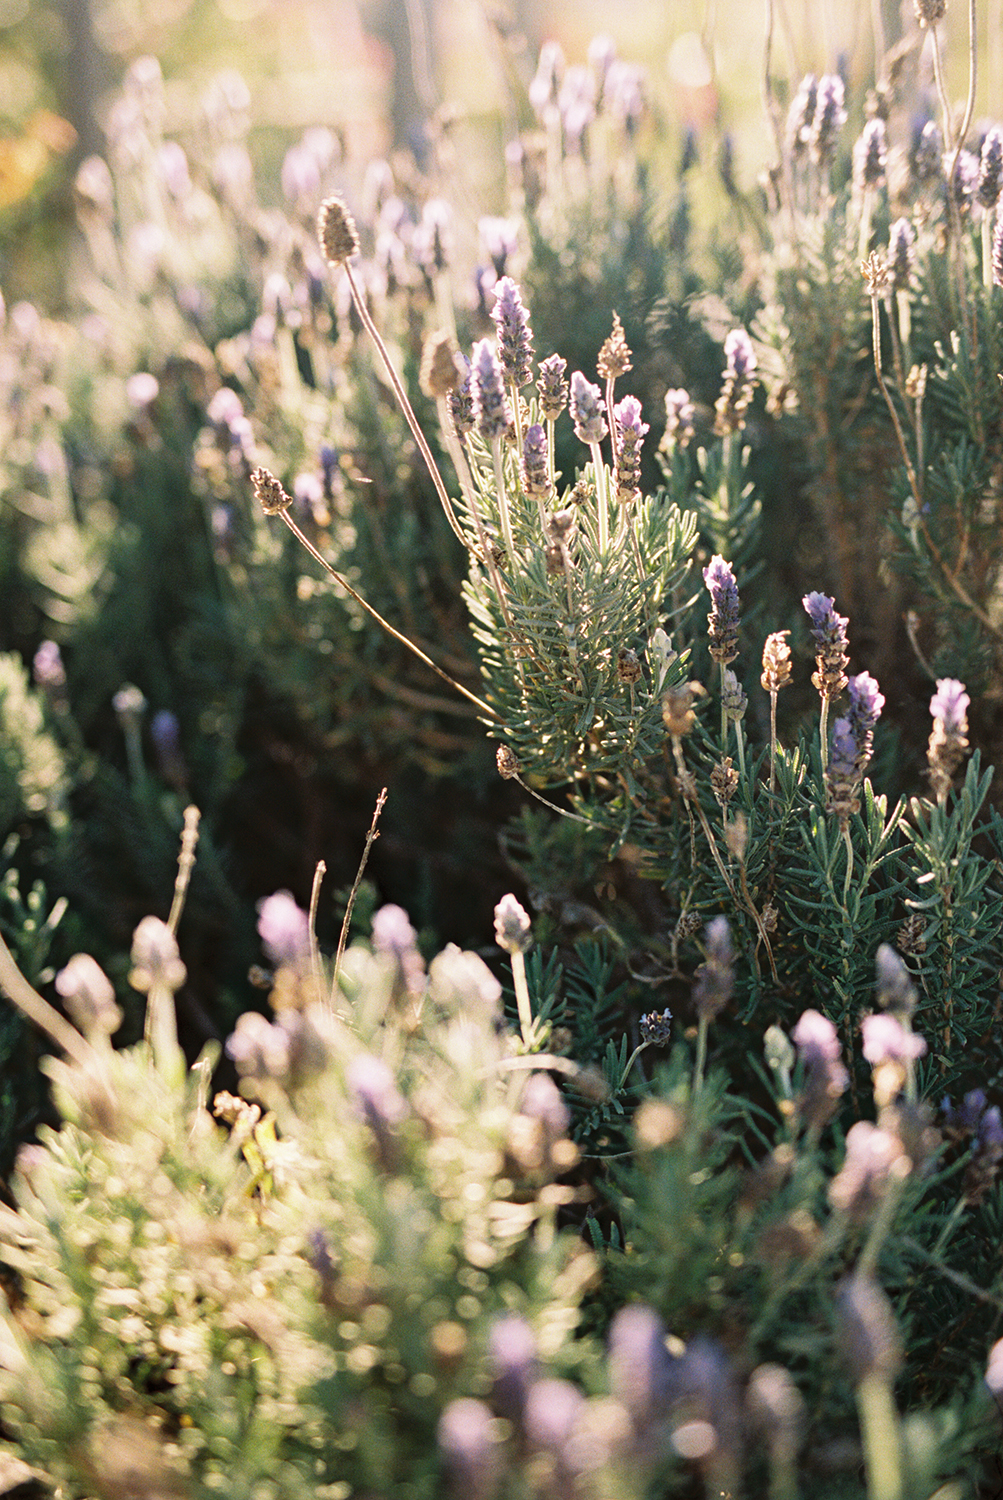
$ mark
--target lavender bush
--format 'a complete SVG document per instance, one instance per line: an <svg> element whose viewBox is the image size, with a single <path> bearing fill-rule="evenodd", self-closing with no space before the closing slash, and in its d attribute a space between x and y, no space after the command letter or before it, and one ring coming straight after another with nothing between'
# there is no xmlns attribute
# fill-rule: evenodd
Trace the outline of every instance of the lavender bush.
<svg viewBox="0 0 1003 1500"><path fill-rule="evenodd" d="M991 550L999 413L999 132L975 144L949 107L905 137L906 87L890 74L852 150L846 130L860 103L835 73L801 81L785 124L766 59L778 160L756 220L765 244L742 285L722 277L713 314L688 307L692 267L657 276L660 237L644 228L654 189L642 156L643 78L600 40L584 68L548 46L525 94L541 133L511 141L506 211L467 225L438 182L356 170L317 132L286 158L284 210L261 209L237 119L205 182L161 131L156 66L133 71L107 165L94 158L77 180L93 312L74 329L16 308L8 316L10 574L35 627L33 684L17 653L7 655L0 803L11 863L44 849L54 872L104 845L87 827L114 815L131 859L145 845L132 944L68 943L87 906L5 886L0 986L56 1053L44 1063L58 1115L19 1151L0 1233L9 1296L0 1328L0 1418L5 1446L53 1494L585 1496L830 1495L881 1500L983 1500L1000 1442L1000 1057L1001 819L994 805L996 580ZM494 946L423 945L401 906L354 912L370 938L345 946L360 881L348 896L338 951L321 924L324 866L317 863L310 904L270 882L256 914L266 1015L237 980L207 1024L189 964L215 930L251 932L249 892L219 852L258 677L294 704L298 742L317 755L381 730L380 692L415 710L393 730L412 756L481 758L478 721L522 814L501 842L533 913L482 864L465 872L494 908ZM781 457L797 449L814 513L791 557L777 559L776 532L792 534ZM131 659L109 643L146 588L144 647ZM161 637L151 558L186 584ZM943 94L935 6L916 20ZM181 857L167 921L144 913L164 903L182 817ZM165 684L202 686L200 703L171 699ZM659 331L673 324L680 349L659 360ZM119 764L101 754L101 723L113 726Z"/></svg>

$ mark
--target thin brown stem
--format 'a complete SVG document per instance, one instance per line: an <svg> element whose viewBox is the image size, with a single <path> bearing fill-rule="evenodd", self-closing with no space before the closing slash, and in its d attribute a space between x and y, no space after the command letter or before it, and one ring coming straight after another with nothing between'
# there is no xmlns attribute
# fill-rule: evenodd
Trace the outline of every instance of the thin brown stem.
<svg viewBox="0 0 1003 1500"><path fill-rule="evenodd" d="M351 921L352 912L373 843L379 836L377 824L387 797L387 788L383 787L378 797L363 853L349 897L340 933L334 968L331 993L331 1002L333 1006L338 983L340 969Z"/></svg>
<svg viewBox="0 0 1003 1500"><path fill-rule="evenodd" d="M493 720L497 721L498 715L492 708L443 670L415 644L386 621L323 556L302 531L294 519L290 516L287 508L280 512L283 521L312 556L359 605L394 639L403 645L436 674Z"/></svg>

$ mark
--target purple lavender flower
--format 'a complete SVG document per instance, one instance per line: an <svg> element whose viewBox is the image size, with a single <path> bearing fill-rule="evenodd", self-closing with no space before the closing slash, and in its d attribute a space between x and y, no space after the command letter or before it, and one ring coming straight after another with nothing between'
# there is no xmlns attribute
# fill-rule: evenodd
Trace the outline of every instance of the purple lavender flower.
<svg viewBox="0 0 1003 1500"><path fill-rule="evenodd" d="M960 1105L956 1109L949 1098L945 1098L941 1106L944 1128L953 1135L972 1135L978 1131L982 1117L987 1107L987 1097L983 1089L975 1089L966 1093Z"/></svg>
<svg viewBox="0 0 1003 1500"><path fill-rule="evenodd" d="M721 393L715 405L715 433L722 435L744 428L746 412L751 400L757 362L751 339L742 327L730 331L725 340L724 349L726 365Z"/></svg>
<svg viewBox="0 0 1003 1500"><path fill-rule="evenodd" d="M819 80L816 97L816 105L809 136L812 157L822 167L829 165L835 153L838 134L847 117L844 105L844 85L839 75L823 75Z"/></svg>
<svg viewBox="0 0 1003 1500"><path fill-rule="evenodd" d="M510 277L504 276L495 285L496 303L491 315L497 328L498 355L505 381L518 388L528 384L532 377L533 345L528 312L523 304L520 289Z"/></svg>
<svg viewBox="0 0 1003 1500"><path fill-rule="evenodd" d="M527 1436L534 1446L549 1451L560 1464L564 1459L576 1426L585 1409L585 1399L579 1390L568 1381L556 1379L545 1379L535 1382L530 1388L526 1403L524 1419Z"/></svg>
<svg viewBox="0 0 1003 1500"><path fill-rule="evenodd" d="M372 921L371 940L374 952L392 956L396 965L395 991L402 989L413 995L421 992L424 982L424 962L417 946L417 935L404 910L399 905L387 904L375 913Z"/></svg>
<svg viewBox="0 0 1003 1500"><path fill-rule="evenodd" d="M140 411L148 410L157 398L160 388L159 383L155 376L148 372L136 372L127 379L126 386L126 396L131 405Z"/></svg>
<svg viewBox="0 0 1003 1500"><path fill-rule="evenodd" d="M811 131L817 105L818 79L814 74L807 74L803 79L789 109L787 119L787 137L790 148L795 157L806 152L810 143Z"/></svg>
<svg viewBox="0 0 1003 1500"><path fill-rule="evenodd" d="M688 392L683 389L669 389L665 396L666 426L663 441L666 445L672 442L680 448L685 447L694 434L694 422L695 410Z"/></svg>
<svg viewBox="0 0 1003 1500"><path fill-rule="evenodd" d="M431 277L444 271L449 264L452 256L452 211L446 200L434 198L427 201L423 209L421 222L415 229L412 239L412 249L419 266Z"/></svg>
<svg viewBox="0 0 1003 1500"><path fill-rule="evenodd" d="M893 1173L902 1170L897 1164L905 1159L902 1144L897 1136L867 1121L858 1121L847 1131L843 1167L829 1185L829 1197L833 1207L856 1219L865 1219L883 1196Z"/></svg>
<svg viewBox="0 0 1003 1500"><path fill-rule="evenodd" d="M851 719L844 716L834 722L831 734L828 773L834 779L838 778L853 783L857 781L858 742Z"/></svg>
<svg viewBox="0 0 1003 1500"><path fill-rule="evenodd" d="M471 382L474 415L479 432L489 443L503 438L511 421L511 414L505 391L503 372L491 339L482 339L475 345L472 353Z"/></svg>
<svg viewBox="0 0 1003 1500"><path fill-rule="evenodd" d="M949 187L962 218L969 214L973 206L979 178L979 159L971 152L963 149L958 154L954 169L953 179ZM951 160L945 157L945 170L950 170Z"/></svg>
<svg viewBox="0 0 1003 1500"><path fill-rule="evenodd" d="M556 1085L546 1073L540 1072L531 1075L526 1084L519 1105L519 1114L540 1122L546 1139L550 1145L565 1136L570 1124L570 1113Z"/></svg>
<svg viewBox="0 0 1003 1500"><path fill-rule="evenodd" d="M666 1045L671 1035L672 1011L667 1008L660 1013L653 1011L641 1015L639 1022L641 1042L646 1044L660 1046Z"/></svg>
<svg viewBox="0 0 1003 1500"><path fill-rule="evenodd" d="M442 1459L450 1494L462 1500L490 1500L496 1492L501 1470L501 1459L494 1415L486 1403L470 1397L461 1397L453 1400L444 1408L437 1427L437 1443Z"/></svg>
<svg viewBox="0 0 1003 1500"><path fill-rule="evenodd" d="M706 959L696 972L692 995L694 1005L701 1019L713 1020L729 1002L734 990L733 947L728 919L724 915L713 918L707 926L705 934Z"/></svg>
<svg viewBox="0 0 1003 1500"><path fill-rule="evenodd" d="M703 572L704 582L710 594L712 607L708 617L708 634L710 654L714 660L725 666L738 656L738 632L740 616L740 605L737 584L731 566L719 555L715 555Z"/></svg>
<svg viewBox="0 0 1003 1500"><path fill-rule="evenodd" d="M639 66L616 58L611 64L606 73L603 95L604 108L621 122L628 136L634 136L644 111L644 70Z"/></svg>
<svg viewBox="0 0 1003 1500"><path fill-rule="evenodd" d="M848 659L847 618L839 615L834 608L834 599L817 592L813 592L803 597L802 603L809 616L811 632L815 641L817 669L811 680L826 701L837 696L846 685L845 667Z"/></svg>
<svg viewBox="0 0 1003 1500"><path fill-rule="evenodd" d="M370 1054L362 1053L353 1058L346 1069L346 1082L350 1093L367 1123L374 1129L386 1130L396 1128L407 1116L408 1106L397 1088L392 1071L384 1061Z"/></svg>
<svg viewBox="0 0 1003 1500"><path fill-rule="evenodd" d="M842 1052L834 1024L816 1010L810 1009L802 1014L791 1033L791 1037L797 1047L804 1071L804 1086L797 1106L799 1115L809 1129L820 1130L837 1110L839 1099L848 1085L849 1075L842 1061Z"/></svg>
<svg viewBox="0 0 1003 1500"><path fill-rule="evenodd" d="M844 1361L854 1382L858 1384L867 1379L876 1378L890 1382L901 1365L902 1348L890 1301L875 1280L866 1274L858 1272L841 1282L836 1295L838 1345Z"/></svg>
<svg viewBox="0 0 1003 1500"><path fill-rule="evenodd" d="M955 679L939 679L937 685L937 691L931 700L930 709L934 722L928 745L927 756L931 782L938 801L943 803L950 788L953 776L960 764L968 747L967 733L968 729L967 715L970 699L962 683Z"/></svg>
<svg viewBox="0 0 1003 1500"><path fill-rule="evenodd" d="M884 123L879 117L867 122L855 145L853 154L854 180L859 191L880 186L884 182L887 156L886 134Z"/></svg>
<svg viewBox="0 0 1003 1500"><path fill-rule="evenodd" d="M615 483L617 501L622 504L630 504L639 494L641 468L641 444L650 427L641 420L642 405L636 397L627 395L613 409L614 427L618 437Z"/></svg>
<svg viewBox="0 0 1003 1500"><path fill-rule="evenodd" d="M532 925L528 914L513 893L507 893L496 905L494 912L494 926L496 942L506 952L511 954L525 953L532 944Z"/></svg>
<svg viewBox="0 0 1003 1500"><path fill-rule="evenodd" d="M644 1304L629 1304L618 1311L612 1321L609 1334L609 1362L611 1394L626 1408L637 1427L642 1427L658 1414L666 1399L674 1360L666 1348L664 1324L653 1308Z"/></svg>
<svg viewBox="0 0 1003 1500"><path fill-rule="evenodd" d="M167 708L155 713L150 723L150 734L157 761L158 771L162 778L180 791L187 784L188 771L181 745L180 726L177 715Z"/></svg>
<svg viewBox="0 0 1003 1500"><path fill-rule="evenodd" d="M566 151L573 152L580 150L582 138L587 127L595 119L595 83L591 71L584 66L576 65L567 69L558 92L557 103L563 126Z"/></svg>
<svg viewBox="0 0 1003 1500"><path fill-rule="evenodd" d="M33 677L36 684L45 694L53 700L61 697L66 685L66 673L58 644L47 639L40 644L33 657Z"/></svg>
<svg viewBox="0 0 1003 1500"><path fill-rule="evenodd" d="M860 777L871 757L873 742L873 730L885 704L885 699L879 689L877 682L867 671L848 678L847 688L850 700L849 719L857 745L857 772Z"/></svg>
<svg viewBox="0 0 1003 1500"><path fill-rule="evenodd" d="M531 496L547 497L550 493L551 487L548 470L548 446L546 432L542 424L533 422L527 429L523 442L523 453L522 476L526 493Z"/></svg>
<svg viewBox="0 0 1003 1500"><path fill-rule="evenodd" d="M1003 217L997 208L996 220L993 235L991 261L993 284L997 286L1003 286Z"/></svg>
<svg viewBox="0 0 1003 1500"><path fill-rule="evenodd" d="M562 49L557 41L545 41L542 46L539 57L537 71L529 86L528 95L531 106L542 123L548 106L556 104L558 87L564 72L565 61Z"/></svg>
<svg viewBox="0 0 1003 1500"><path fill-rule="evenodd" d="M572 374L570 388L570 413L574 423L576 436L584 443L589 444L601 442L608 430L603 414L605 405L598 386L587 381L581 372L576 371Z"/></svg>
<svg viewBox="0 0 1003 1500"><path fill-rule="evenodd" d="M757 361L750 337L744 328L735 328L729 332L725 339L724 348L726 363L726 375L737 380L742 380L754 374L757 367Z"/></svg>
<svg viewBox="0 0 1003 1500"><path fill-rule="evenodd" d="M917 182L921 185L939 183L943 178L943 140L939 127L935 121L929 120L915 131L910 156L911 170Z"/></svg>
<svg viewBox="0 0 1003 1500"><path fill-rule="evenodd" d="M515 219L485 216L478 221L478 228L480 239L485 251L493 266L496 278L501 279L505 277L507 264L515 255L518 247L519 221Z"/></svg>
<svg viewBox="0 0 1003 1500"><path fill-rule="evenodd" d="M310 939L308 914L298 906L290 892L283 890L259 902L257 929L269 961L276 966L301 964L309 955Z"/></svg>
<svg viewBox="0 0 1003 1500"><path fill-rule="evenodd" d="M457 386L446 398L448 411L455 431L461 439L475 427L476 421L472 379L472 368L469 360L461 352L459 359L461 378Z"/></svg>
<svg viewBox="0 0 1003 1500"><path fill-rule="evenodd" d="M488 1358L494 1375L491 1394L492 1404L497 1413L517 1426L521 1424L529 1388L536 1378L538 1366L536 1340L533 1330L523 1317L513 1313L497 1318L492 1325L488 1337Z"/></svg>
<svg viewBox="0 0 1003 1500"><path fill-rule="evenodd" d="M917 1001L917 993L905 964L900 956L889 943L882 943L876 952L877 1002L883 1009L900 1016L909 1016L914 1012Z"/></svg>
<svg viewBox="0 0 1003 1500"><path fill-rule="evenodd" d="M904 218L900 218L891 225L889 237L889 247L886 265L891 289L896 292L908 290L915 282L915 232L910 222Z"/></svg>
<svg viewBox="0 0 1003 1500"><path fill-rule="evenodd" d="M542 414L547 420L554 421L560 416L568 402L568 383L565 377L566 361L556 353L541 362L537 386Z"/></svg>
<svg viewBox="0 0 1003 1500"><path fill-rule="evenodd" d="M924 1056L928 1046L923 1038L906 1029L894 1015L885 1013L867 1016L862 1020L863 1054L866 1060L874 1066L887 1062L906 1064Z"/></svg>
<svg viewBox="0 0 1003 1500"><path fill-rule="evenodd" d="M993 127L987 132L982 145L976 193L977 201L987 213L996 208L1003 183L1003 134L998 127Z"/></svg>

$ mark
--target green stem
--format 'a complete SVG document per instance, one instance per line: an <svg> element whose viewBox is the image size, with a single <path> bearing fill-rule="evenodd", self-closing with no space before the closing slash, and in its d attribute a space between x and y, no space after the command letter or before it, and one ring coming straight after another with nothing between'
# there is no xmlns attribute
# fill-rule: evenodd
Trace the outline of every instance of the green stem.
<svg viewBox="0 0 1003 1500"><path fill-rule="evenodd" d="M601 452L600 445L593 441L589 446L592 457L595 480L598 521L598 548L601 556L605 556L609 546L609 506L605 465Z"/></svg>
<svg viewBox="0 0 1003 1500"><path fill-rule="evenodd" d="M495 476L500 522L506 554L506 560L510 573L515 571L515 550L501 447L502 439L498 437L491 440L491 445Z"/></svg>
<svg viewBox="0 0 1003 1500"><path fill-rule="evenodd" d="M890 1380L879 1373L865 1376L856 1390L856 1397L865 1457L869 1500L902 1500L903 1492L901 1441L898 1417Z"/></svg>
<svg viewBox="0 0 1003 1500"><path fill-rule="evenodd" d="M707 1016L701 1016L698 1023L697 1050L693 1077L692 1092L695 1098L702 1090L706 1059L709 1022Z"/></svg>

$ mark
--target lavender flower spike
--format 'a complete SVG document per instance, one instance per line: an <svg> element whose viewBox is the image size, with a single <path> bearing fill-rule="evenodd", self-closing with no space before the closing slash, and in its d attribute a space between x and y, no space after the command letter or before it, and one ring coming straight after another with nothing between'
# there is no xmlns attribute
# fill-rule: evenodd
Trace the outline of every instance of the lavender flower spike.
<svg viewBox="0 0 1003 1500"><path fill-rule="evenodd" d="M496 301L492 314L497 330L499 360L505 380L511 385L520 388L529 383L532 377L533 345L528 313L523 304L520 289L510 277L504 276L495 284Z"/></svg>
<svg viewBox="0 0 1003 1500"><path fill-rule="evenodd" d="M733 661L738 654L739 597L736 581L731 566L716 554L702 575L711 597L712 608L708 616L710 654L722 667Z"/></svg>
<svg viewBox="0 0 1003 1500"><path fill-rule="evenodd" d="M988 214L997 206L1003 184L1003 134L997 126L988 131L983 143L980 158L980 166L976 192L977 201Z"/></svg>
<svg viewBox="0 0 1003 1500"><path fill-rule="evenodd" d="M867 121L854 149L854 177L859 190L878 187L884 182L887 150L884 122L878 117Z"/></svg>
<svg viewBox="0 0 1003 1500"><path fill-rule="evenodd" d="M853 730L857 746L856 768L858 776L862 777L865 768L871 757L873 742L873 730L886 700L879 690L877 681L867 672L849 678L847 686L850 699L850 711L848 717Z"/></svg>
<svg viewBox="0 0 1003 1500"><path fill-rule="evenodd" d="M823 169L830 164L835 153L837 136L847 117L844 105L845 90L842 80L838 75L824 75L818 82L815 113L810 132L810 144L813 158Z"/></svg>
<svg viewBox="0 0 1003 1500"><path fill-rule="evenodd" d="M745 329L737 328L730 331L725 340L724 349L726 365L721 393L715 405L715 431L720 437L744 428L746 412L752 397L757 361L751 340Z"/></svg>
<svg viewBox="0 0 1003 1500"><path fill-rule="evenodd" d="M834 608L834 599L816 591L803 597L802 603L809 616L811 632L815 641L817 668L812 680L825 702L837 696L847 684L845 668L848 658L848 644L846 630L848 619L839 615Z"/></svg>
<svg viewBox="0 0 1003 1500"><path fill-rule="evenodd" d="M915 232L909 220L901 217L892 224L889 235L889 246L886 264L891 289L895 292L904 292L912 287L915 275Z"/></svg>
<svg viewBox="0 0 1003 1500"><path fill-rule="evenodd" d="M554 421L560 416L568 402L568 383L565 378L566 362L559 354L553 354L541 362L537 386L542 414L549 421Z"/></svg>
<svg viewBox="0 0 1003 1500"><path fill-rule="evenodd" d="M480 434L489 442L500 440L505 434L512 418L505 393L503 370L490 339L481 339L472 350L471 383L475 417Z"/></svg>
<svg viewBox="0 0 1003 1500"><path fill-rule="evenodd" d="M931 700L930 709L934 722L927 753L931 782L939 802L945 801L954 774L961 762L968 747L967 732L967 710L970 704L970 698L961 682L955 679L939 679L937 685L937 691Z"/></svg>
<svg viewBox="0 0 1003 1500"><path fill-rule="evenodd" d="M608 430L603 414L605 406L599 387L587 381L581 372L575 371L571 376L570 412L575 425L575 433L581 442L591 445L601 442Z"/></svg>
<svg viewBox="0 0 1003 1500"><path fill-rule="evenodd" d="M860 802L856 793L860 778L857 769L859 750L858 741L851 719L847 717L841 717L833 725L826 772L827 797L825 806L826 812L837 816L842 830L846 830L851 815L859 810Z"/></svg>
<svg viewBox="0 0 1003 1500"><path fill-rule="evenodd" d="M641 403L635 396L627 395L618 403L613 412L615 427L618 438L616 454L616 498L620 504L629 504L639 495L641 471L641 444L649 429L649 425L641 420Z"/></svg>

